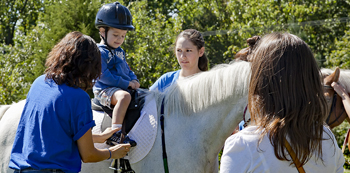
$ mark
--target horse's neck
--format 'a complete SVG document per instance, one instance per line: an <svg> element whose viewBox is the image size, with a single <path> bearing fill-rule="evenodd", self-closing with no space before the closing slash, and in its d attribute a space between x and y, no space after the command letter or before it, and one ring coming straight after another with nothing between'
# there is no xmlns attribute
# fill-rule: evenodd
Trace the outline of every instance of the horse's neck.
<svg viewBox="0 0 350 173"><path fill-rule="evenodd" d="M207 122L208 127L203 127L207 130L206 134L212 134L208 138L210 142L212 144L207 147L215 146L215 148L220 149L214 152L218 152L222 148L225 141L234 131L234 130L242 119L244 109L247 103L247 97L240 98L235 99L231 98L221 104L215 105L210 111L209 108L205 115Z"/></svg>
<svg viewBox="0 0 350 173"><path fill-rule="evenodd" d="M223 146L224 142L232 133L242 119L244 109L247 103L247 99L245 95L244 97L239 98L229 97L229 98L219 103L212 105L201 111L193 113L189 115L180 115L174 112L169 114L166 113L168 121L168 127L171 132L169 133L183 133L188 134L188 140L193 140L190 138L196 138L196 145L204 145L202 146L208 150L205 151L211 152L215 156L220 150ZM177 136L184 136L180 134L176 135L174 139L178 139Z"/></svg>

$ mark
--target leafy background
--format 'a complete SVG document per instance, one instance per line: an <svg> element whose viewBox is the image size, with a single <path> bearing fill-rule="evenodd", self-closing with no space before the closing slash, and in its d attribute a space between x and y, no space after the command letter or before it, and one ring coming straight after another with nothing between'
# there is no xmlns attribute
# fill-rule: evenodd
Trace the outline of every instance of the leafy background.
<svg viewBox="0 0 350 173"><path fill-rule="evenodd" d="M350 69L350 27L349 20L350 0L295 0L291 1L279 0L157 0L150 1L144 0L125 0L120 2L129 8L133 16L133 23L136 28L134 32L128 32L126 40L122 47L127 52L127 61L140 80L141 86L147 88L159 77L166 72L180 69L173 53L173 44L176 37L183 29L194 28L202 32L206 43L206 52L209 58L210 67L233 60L234 55L241 49L247 46L245 40L253 35L263 35L275 31L286 31L299 36L308 43L314 53L320 67L333 68L337 66L344 69ZM94 26L95 15L102 5L114 1L98 0L0 0L0 104L9 104L24 99L34 79L43 73L45 60L52 47L70 31L79 31L94 38L98 43L100 39L98 33ZM349 127L348 123L345 123L333 130L340 146L344 138L344 134ZM347 158L349 153L347 149L345 155ZM345 168L350 166L346 163Z"/></svg>

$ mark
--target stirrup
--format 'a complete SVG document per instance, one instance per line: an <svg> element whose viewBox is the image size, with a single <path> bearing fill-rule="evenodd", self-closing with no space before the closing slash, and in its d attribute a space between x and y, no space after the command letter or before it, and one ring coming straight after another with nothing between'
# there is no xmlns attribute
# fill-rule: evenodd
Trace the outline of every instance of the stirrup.
<svg viewBox="0 0 350 173"><path fill-rule="evenodd" d="M128 159L125 159L122 158L118 159L114 159L111 163L109 168L113 170L118 172L119 173L134 173L136 172L132 169Z"/></svg>

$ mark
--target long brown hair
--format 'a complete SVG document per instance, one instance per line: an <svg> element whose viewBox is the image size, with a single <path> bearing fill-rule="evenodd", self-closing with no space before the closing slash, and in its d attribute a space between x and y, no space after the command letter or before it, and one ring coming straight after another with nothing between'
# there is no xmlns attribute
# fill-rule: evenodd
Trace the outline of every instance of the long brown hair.
<svg viewBox="0 0 350 173"><path fill-rule="evenodd" d="M194 29L186 29L179 34L176 39L175 44L176 46L177 40L181 37L183 37L187 39L193 43L197 48L199 50L203 47L205 46L204 38L203 38L202 34L198 31ZM202 71L207 71L208 69L208 59L206 56L205 51L201 57L199 57L198 64L198 68ZM176 55L176 50L174 50L175 52Z"/></svg>
<svg viewBox="0 0 350 173"><path fill-rule="evenodd" d="M321 84L320 71L309 47L303 40L296 36L288 33L273 33L267 35L261 39L251 55L252 69L251 84L250 82L248 100L252 119L262 133L260 137L259 144L266 133L270 141L274 148L274 153L279 160L289 160L284 145L284 139L289 138L290 144L303 166L310 159L313 153L317 153L318 158L322 158L322 146L323 124L328 111L327 103L323 94L323 89Z"/></svg>
<svg viewBox="0 0 350 173"><path fill-rule="evenodd" d="M90 89L93 85L93 80L99 77L101 73L101 63L100 52L95 42L92 38L81 33L76 31L69 33L57 44L54 47L49 54L45 64L46 68L47 67L45 71L46 75L46 79L53 79L55 83L59 85L64 83L69 86L73 87L77 87L81 88L85 90Z"/></svg>

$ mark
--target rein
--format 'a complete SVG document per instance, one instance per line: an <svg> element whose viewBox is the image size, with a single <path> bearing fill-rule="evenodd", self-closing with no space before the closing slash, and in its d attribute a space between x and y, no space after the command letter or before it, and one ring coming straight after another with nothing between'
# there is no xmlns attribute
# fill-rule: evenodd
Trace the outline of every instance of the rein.
<svg viewBox="0 0 350 173"><path fill-rule="evenodd" d="M245 108L243 115L243 119L244 123L243 126L246 127L247 127L247 126L251 119L249 118L246 122L245 117L245 115L247 110L248 104Z"/></svg>
<svg viewBox="0 0 350 173"><path fill-rule="evenodd" d="M164 169L165 173L169 173L168 166L167 157L166 146L165 141L164 124L164 101L163 99L161 106L161 115L160 119L161 125L162 143L162 148L163 154L162 152L163 157L163 161Z"/></svg>
<svg viewBox="0 0 350 173"><path fill-rule="evenodd" d="M337 98L338 94L334 91L334 93L333 97L330 111L328 116L326 120L326 124L327 122L328 126L330 126L334 123L338 121L341 116L344 112L344 111L338 116L337 117L335 106L336 106ZM335 118L336 116L335 121L334 119L331 123L330 121L329 123L331 115L334 109L335 112L335 116L334 114ZM322 86L326 89L330 89L334 90L333 87L332 87L328 85L327 85Z"/></svg>

